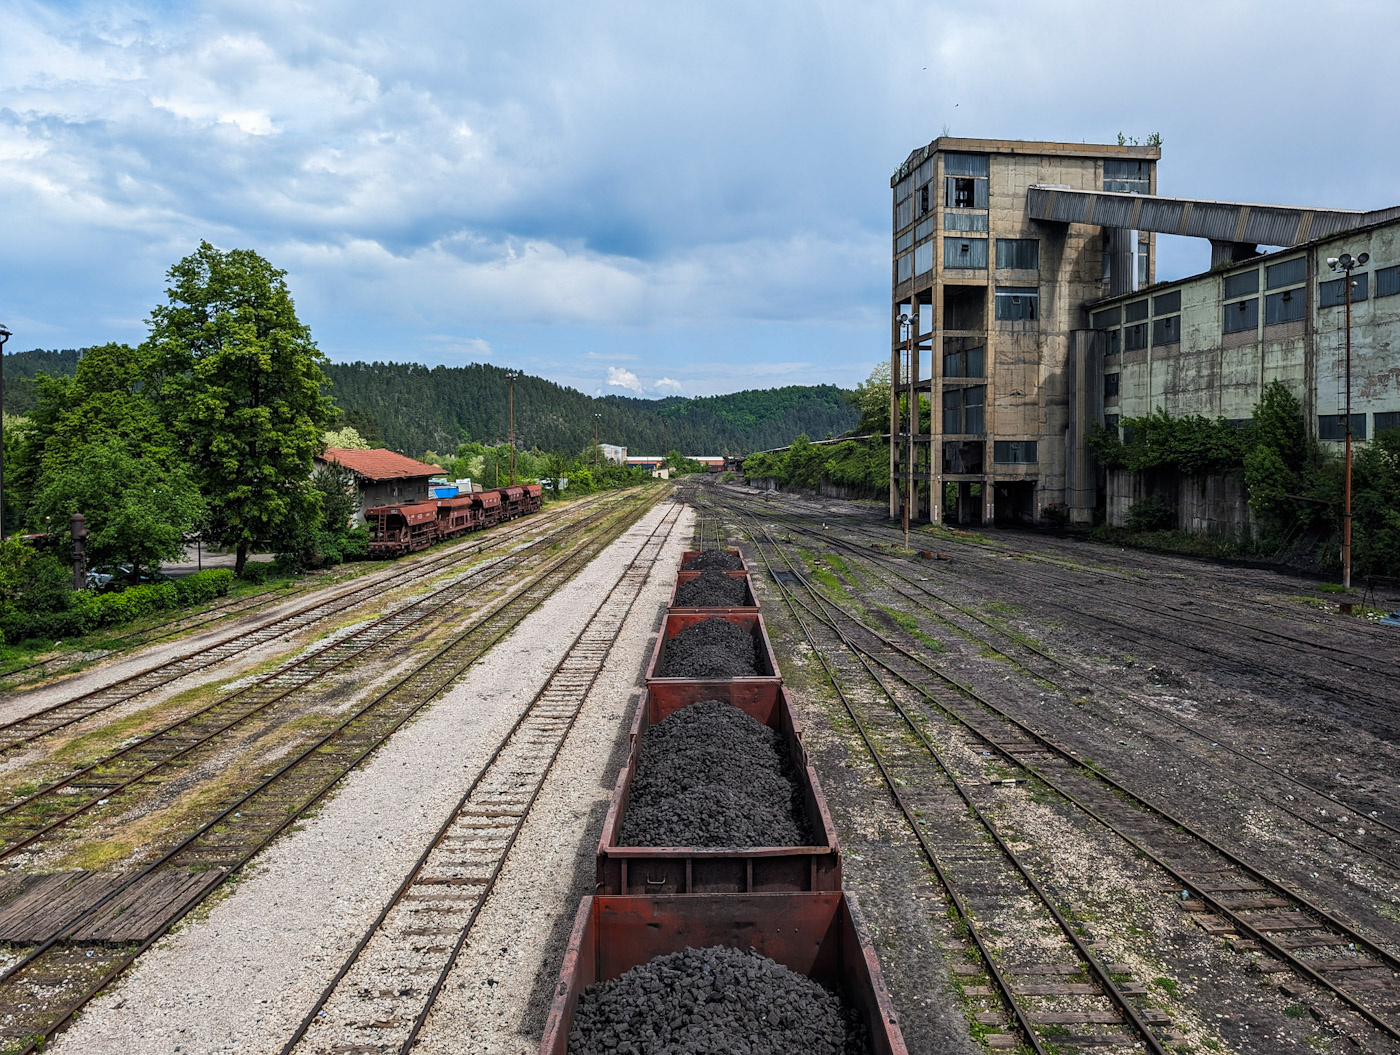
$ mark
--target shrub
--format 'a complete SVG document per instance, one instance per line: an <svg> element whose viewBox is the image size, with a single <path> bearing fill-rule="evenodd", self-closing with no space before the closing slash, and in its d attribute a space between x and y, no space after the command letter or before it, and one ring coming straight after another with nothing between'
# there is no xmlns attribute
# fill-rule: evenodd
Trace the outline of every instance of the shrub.
<svg viewBox="0 0 1400 1055"><path fill-rule="evenodd" d="M1152 495L1139 500L1129 510L1125 519L1125 527L1131 531L1153 531L1170 529L1175 521L1175 511L1159 497Z"/></svg>
<svg viewBox="0 0 1400 1055"><path fill-rule="evenodd" d="M235 580L233 572L225 567L199 572L174 581L180 605L189 606L204 603L227 594L230 590Z"/></svg>
<svg viewBox="0 0 1400 1055"><path fill-rule="evenodd" d="M246 582L257 585L265 583L269 575L269 569L266 563L249 561L245 565L239 578Z"/></svg>

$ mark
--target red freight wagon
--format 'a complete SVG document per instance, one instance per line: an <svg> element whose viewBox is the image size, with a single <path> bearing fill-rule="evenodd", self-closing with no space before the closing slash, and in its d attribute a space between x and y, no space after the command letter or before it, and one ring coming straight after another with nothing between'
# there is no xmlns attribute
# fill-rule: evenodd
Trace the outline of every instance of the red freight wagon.
<svg viewBox="0 0 1400 1055"><path fill-rule="evenodd" d="M439 538L450 538L476 528L480 523L479 512L468 496L460 496L455 498L438 501L437 526Z"/></svg>
<svg viewBox="0 0 1400 1055"><path fill-rule="evenodd" d="M502 517L501 513L502 497L500 492L496 490L475 492L471 496L471 501L480 512L482 526L489 526L498 523Z"/></svg>
<svg viewBox="0 0 1400 1055"><path fill-rule="evenodd" d="M909 1055L871 941L854 896L837 892L649 896L595 896L583 898L572 930L538 1055L566 1055L572 1018L581 992L591 985L618 977L631 968L682 949L721 945L754 950L844 995L868 1028L872 1055Z"/></svg>
<svg viewBox="0 0 1400 1055"><path fill-rule="evenodd" d="M372 556L395 556L426 547L436 540L437 503L428 501L404 505L376 507L365 511L365 518L371 532L370 552Z"/></svg>

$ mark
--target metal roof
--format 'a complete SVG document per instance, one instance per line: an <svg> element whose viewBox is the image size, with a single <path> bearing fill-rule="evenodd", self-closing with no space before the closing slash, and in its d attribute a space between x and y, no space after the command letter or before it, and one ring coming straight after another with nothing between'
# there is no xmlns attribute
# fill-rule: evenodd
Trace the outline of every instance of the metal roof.
<svg viewBox="0 0 1400 1055"><path fill-rule="evenodd" d="M1215 241L1281 246L1296 245L1364 225L1400 217L1400 206L1380 210L1364 211L1238 203L1034 185L1027 190L1027 212L1032 219L1068 223L1078 223L1205 238Z"/></svg>

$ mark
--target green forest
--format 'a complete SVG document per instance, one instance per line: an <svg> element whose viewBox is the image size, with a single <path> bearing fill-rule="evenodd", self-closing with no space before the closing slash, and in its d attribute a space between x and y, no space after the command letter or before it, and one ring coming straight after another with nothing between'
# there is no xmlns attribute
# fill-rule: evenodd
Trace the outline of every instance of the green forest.
<svg viewBox="0 0 1400 1055"><path fill-rule="evenodd" d="M600 442L626 445L633 453L656 454L674 448L689 454L740 454L786 445L799 433L818 438L850 431L860 415L843 390L831 385L748 390L720 396L652 400L611 395L597 398L544 379L523 375L515 383L515 427L517 448L574 451L592 445L596 412ZM509 371L482 363L453 368L406 363L347 363L327 363L321 368L330 382L329 393L345 421L371 442L416 456L430 450L454 450L466 440L492 444L506 441L509 429ZM33 350L4 356L6 413L25 414L38 402L34 375L72 376L81 352Z"/></svg>

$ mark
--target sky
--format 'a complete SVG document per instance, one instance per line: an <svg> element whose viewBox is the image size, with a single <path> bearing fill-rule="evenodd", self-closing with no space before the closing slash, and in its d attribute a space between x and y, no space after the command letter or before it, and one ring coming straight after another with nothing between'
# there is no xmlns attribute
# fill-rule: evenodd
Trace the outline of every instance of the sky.
<svg viewBox="0 0 1400 1055"><path fill-rule="evenodd" d="M1378 2L974 2L560 2L443 0L40 3L0 0L0 320L14 332L8 351L142 340L170 267L200 244L253 249L284 270L299 313L328 358L510 366L597 394L701 395L790 384L856 384L889 352L890 176L910 151L940 136L1103 142L1162 135L1161 194L1366 209L1400 204L1394 56L1400 48L1400 3ZM1206 243L1162 238L1157 278L1176 278L1208 267Z"/></svg>

